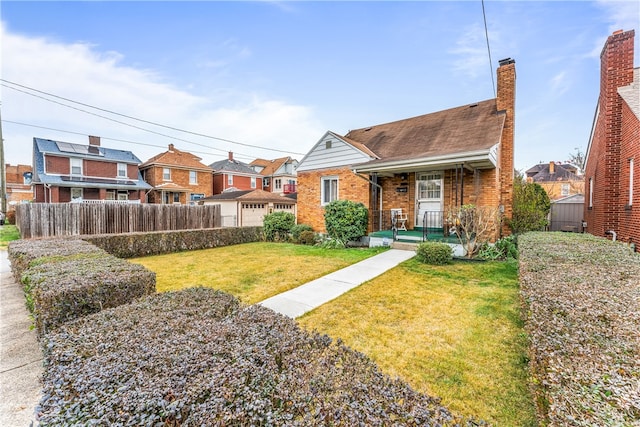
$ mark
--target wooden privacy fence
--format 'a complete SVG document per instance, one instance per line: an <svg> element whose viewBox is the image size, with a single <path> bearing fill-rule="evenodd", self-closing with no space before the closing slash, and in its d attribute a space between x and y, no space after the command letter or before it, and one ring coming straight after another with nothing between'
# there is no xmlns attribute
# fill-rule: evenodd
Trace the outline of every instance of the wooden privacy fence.
<svg viewBox="0 0 640 427"><path fill-rule="evenodd" d="M126 204L111 203L95 204L73 203L32 203L16 205L16 223L23 239L29 238L82 235L179 230L216 228L221 226L220 205L204 205L200 206L182 205Z"/></svg>

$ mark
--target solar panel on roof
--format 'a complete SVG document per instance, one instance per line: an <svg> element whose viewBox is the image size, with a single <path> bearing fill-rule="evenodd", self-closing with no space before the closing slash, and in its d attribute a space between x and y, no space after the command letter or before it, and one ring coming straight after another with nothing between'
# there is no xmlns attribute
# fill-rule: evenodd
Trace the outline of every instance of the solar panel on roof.
<svg viewBox="0 0 640 427"><path fill-rule="evenodd" d="M56 144L61 152L72 153L87 155L93 155L102 156L104 155L97 146L89 146L85 145L73 144L65 142L61 142L57 141Z"/></svg>

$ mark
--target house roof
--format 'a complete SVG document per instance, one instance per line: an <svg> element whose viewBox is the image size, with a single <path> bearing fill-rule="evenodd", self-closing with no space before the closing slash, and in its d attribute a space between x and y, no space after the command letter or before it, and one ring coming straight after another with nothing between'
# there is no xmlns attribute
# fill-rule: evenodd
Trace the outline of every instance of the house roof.
<svg viewBox="0 0 640 427"><path fill-rule="evenodd" d="M500 141L505 119L505 113L497 111L495 98L476 103L397 121L350 131L342 139L363 151L357 144L366 147L366 149L378 159L356 166L358 170L372 170L383 165L402 164L406 167L412 161L426 161L430 159L443 162L460 162L461 158L477 159L477 167L495 167L495 148Z"/></svg>
<svg viewBox="0 0 640 427"><path fill-rule="evenodd" d="M257 166L263 168L259 173L264 176L272 176L285 164L292 161L291 157L287 156L287 157L278 158L273 160L261 159L256 159L249 164L251 166Z"/></svg>
<svg viewBox="0 0 640 427"><path fill-rule="evenodd" d="M242 174L256 176L260 176L260 174L253 169L247 164L234 159L226 159L210 164L209 167L214 170L214 174L229 172L237 174Z"/></svg>
<svg viewBox="0 0 640 427"><path fill-rule="evenodd" d="M554 167L554 173L550 173L550 167L549 163L545 163L536 165L526 171L525 173L527 177L532 179L536 183L542 182L561 181L578 181L584 179L572 172L569 168L565 168L565 165L556 163ZM570 164L571 169L575 167Z"/></svg>
<svg viewBox="0 0 640 427"><path fill-rule="evenodd" d="M633 82L629 85L618 88L618 92L627 104L636 117L640 118L640 67L633 69Z"/></svg>
<svg viewBox="0 0 640 427"><path fill-rule="evenodd" d="M259 202L269 202L291 204L295 203L296 201L286 197L281 196L277 194L259 189L255 189L253 190L230 191L200 199L205 201L210 200L231 200Z"/></svg>
<svg viewBox="0 0 640 427"><path fill-rule="evenodd" d="M168 150L152 157L140 165L140 169L146 169L155 166L165 166L189 169L196 169L200 170L211 171L211 168L200 162L202 159L190 153L176 149L173 144L169 144Z"/></svg>
<svg viewBox="0 0 640 427"><path fill-rule="evenodd" d="M125 163L139 165L140 161L132 152L128 151L111 149L99 146L90 146L56 141L38 138L34 138L33 152L34 164L34 173L33 182L57 186L72 187L84 187L128 190L151 189L152 187L142 179L139 171L137 180L109 178L76 176L68 175L54 175L45 173L45 163L44 158L45 154L67 157L83 158L100 161ZM91 147L91 153L88 152Z"/></svg>
<svg viewBox="0 0 640 427"><path fill-rule="evenodd" d="M584 203L585 199L584 195L582 194L575 194L573 195L564 197L550 202L553 204L571 204L573 203L580 204Z"/></svg>

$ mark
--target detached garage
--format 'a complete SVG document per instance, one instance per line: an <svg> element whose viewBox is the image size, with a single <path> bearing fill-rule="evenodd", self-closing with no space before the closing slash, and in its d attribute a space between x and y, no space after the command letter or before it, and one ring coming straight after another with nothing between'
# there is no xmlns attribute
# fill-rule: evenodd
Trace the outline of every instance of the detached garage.
<svg viewBox="0 0 640 427"><path fill-rule="evenodd" d="M289 212L297 217L296 200L292 198L280 196L280 195L258 189L253 190L235 191L229 191L219 194L201 199L198 204L217 204L221 205L222 227L237 227L262 226L264 216L271 213L280 211Z"/></svg>
<svg viewBox="0 0 640 427"><path fill-rule="evenodd" d="M584 195L580 194L576 194L552 202L550 213L550 231L560 231L583 232Z"/></svg>

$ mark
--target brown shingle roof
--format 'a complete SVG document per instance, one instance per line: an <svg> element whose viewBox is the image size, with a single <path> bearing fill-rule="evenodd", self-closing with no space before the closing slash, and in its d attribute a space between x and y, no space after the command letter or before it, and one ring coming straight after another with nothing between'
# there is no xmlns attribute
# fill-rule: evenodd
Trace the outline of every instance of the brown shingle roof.
<svg viewBox="0 0 640 427"><path fill-rule="evenodd" d="M251 162L249 166L259 166L265 168L259 172L264 176L270 176L274 174L280 167L288 161L291 161L291 157L286 156L288 157L284 157L272 160L261 159L257 159Z"/></svg>
<svg viewBox="0 0 640 427"><path fill-rule="evenodd" d="M179 150L174 147L173 144L169 144L169 150L165 152L156 155L140 165L141 170L155 165L160 166L179 167L189 169L197 169L210 171L212 169L199 161L202 159L190 153Z"/></svg>
<svg viewBox="0 0 640 427"><path fill-rule="evenodd" d="M488 150L500 141L505 115L496 111L496 99L491 99L485 101L384 124L350 131L345 138L365 146L383 161L409 159Z"/></svg>

